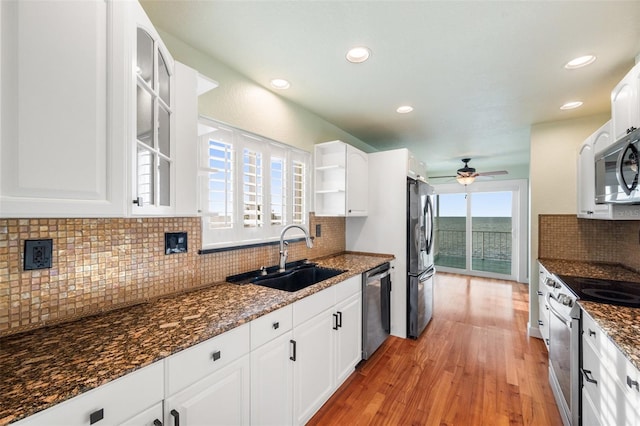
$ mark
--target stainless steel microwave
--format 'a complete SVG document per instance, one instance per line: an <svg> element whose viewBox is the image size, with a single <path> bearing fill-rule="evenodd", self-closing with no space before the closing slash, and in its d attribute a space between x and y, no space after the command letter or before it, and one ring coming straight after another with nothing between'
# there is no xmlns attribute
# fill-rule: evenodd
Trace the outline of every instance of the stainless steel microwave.
<svg viewBox="0 0 640 426"><path fill-rule="evenodd" d="M639 174L640 168L640 129L636 129L617 141L610 147L595 155L595 200L597 204L611 203L630 204L640 204Z"/></svg>

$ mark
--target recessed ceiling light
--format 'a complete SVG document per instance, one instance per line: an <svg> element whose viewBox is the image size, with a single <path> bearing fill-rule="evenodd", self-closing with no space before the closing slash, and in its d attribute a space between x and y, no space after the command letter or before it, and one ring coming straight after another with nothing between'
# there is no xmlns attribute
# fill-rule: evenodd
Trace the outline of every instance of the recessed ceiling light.
<svg viewBox="0 0 640 426"><path fill-rule="evenodd" d="M396 111L401 114L404 114L409 113L413 111L413 107L406 105L407 106L402 106L398 107Z"/></svg>
<svg viewBox="0 0 640 426"><path fill-rule="evenodd" d="M572 101L566 103L559 108L562 110L568 110L577 108L583 105L583 102L579 101Z"/></svg>
<svg viewBox="0 0 640 426"><path fill-rule="evenodd" d="M290 88L290 84L287 80L276 78L277 79L272 79L270 83L273 88L280 89L286 89Z"/></svg>
<svg viewBox="0 0 640 426"><path fill-rule="evenodd" d="M575 69L583 67L588 65L592 63L596 60L596 56L592 55L587 55L579 57L578 57L568 62L564 67L567 69Z"/></svg>
<svg viewBox="0 0 640 426"><path fill-rule="evenodd" d="M370 57L371 53L370 49L366 47L354 47L348 51L346 55L346 59L350 62L355 63L361 63L365 61Z"/></svg>

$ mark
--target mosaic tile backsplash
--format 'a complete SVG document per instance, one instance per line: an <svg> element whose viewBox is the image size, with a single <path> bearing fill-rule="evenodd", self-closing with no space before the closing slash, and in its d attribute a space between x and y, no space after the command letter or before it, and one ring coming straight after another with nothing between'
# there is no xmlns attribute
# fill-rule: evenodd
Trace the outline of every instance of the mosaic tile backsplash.
<svg viewBox="0 0 640 426"><path fill-rule="evenodd" d="M226 276L278 263L278 248L274 245L197 255L201 244L200 218L154 218L106 219L0 219L0 336L16 333L45 325L69 320L138 303L157 297L199 287L224 280ZM322 257L345 251L345 218L317 218L311 213L309 230L314 236L317 223L322 225L322 236L314 239L314 248L308 250L304 242L292 243L289 247L289 260ZM25 239L53 239L53 262L51 268L31 271L23 271L24 243ZM164 254L164 232L188 232L188 252L169 255Z"/></svg>
<svg viewBox="0 0 640 426"><path fill-rule="evenodd" d="M640 273L640 221L620 221L580 219L573 215L539 215L539 245L538 252L539 258L620 263Z"/></svg>

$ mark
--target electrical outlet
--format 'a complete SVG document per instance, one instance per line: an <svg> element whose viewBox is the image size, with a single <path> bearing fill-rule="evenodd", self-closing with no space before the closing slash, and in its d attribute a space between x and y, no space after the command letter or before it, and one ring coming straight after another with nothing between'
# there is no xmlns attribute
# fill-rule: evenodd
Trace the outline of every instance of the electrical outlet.
<svg viewBox="0 0 640 426"><path fill-rule="evenodd" d="M316 224L315 237L321 237L321 224Z"/></svg>
<svg viewBox="0 0 640 426"><path fill-rule="evenodd" d="M188 248L187 243L187 232L176 232L174 233L165 233L165 255L171 254L182 253L186 253Z"/></svg>
<svg viewBox="0 0 640 426"><path fill-rule="evenodd" d="M23 269L28 270L46 269L52 267L52 259L53 239L40 239L38 240L25 240L24 250Z"/></svg>

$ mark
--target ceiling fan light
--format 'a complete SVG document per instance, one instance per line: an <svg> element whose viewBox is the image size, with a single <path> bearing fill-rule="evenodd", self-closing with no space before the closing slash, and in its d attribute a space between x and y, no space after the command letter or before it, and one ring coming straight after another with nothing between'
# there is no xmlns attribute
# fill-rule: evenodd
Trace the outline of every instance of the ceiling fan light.
<svg viewBox="0 0 640 426"><path fill-rule="evenodd" d="M462 185L466 185L465 186L473 183L475 179L475 177L473 176L463 176L458 175L456 178L457 182Z"/></svg>

